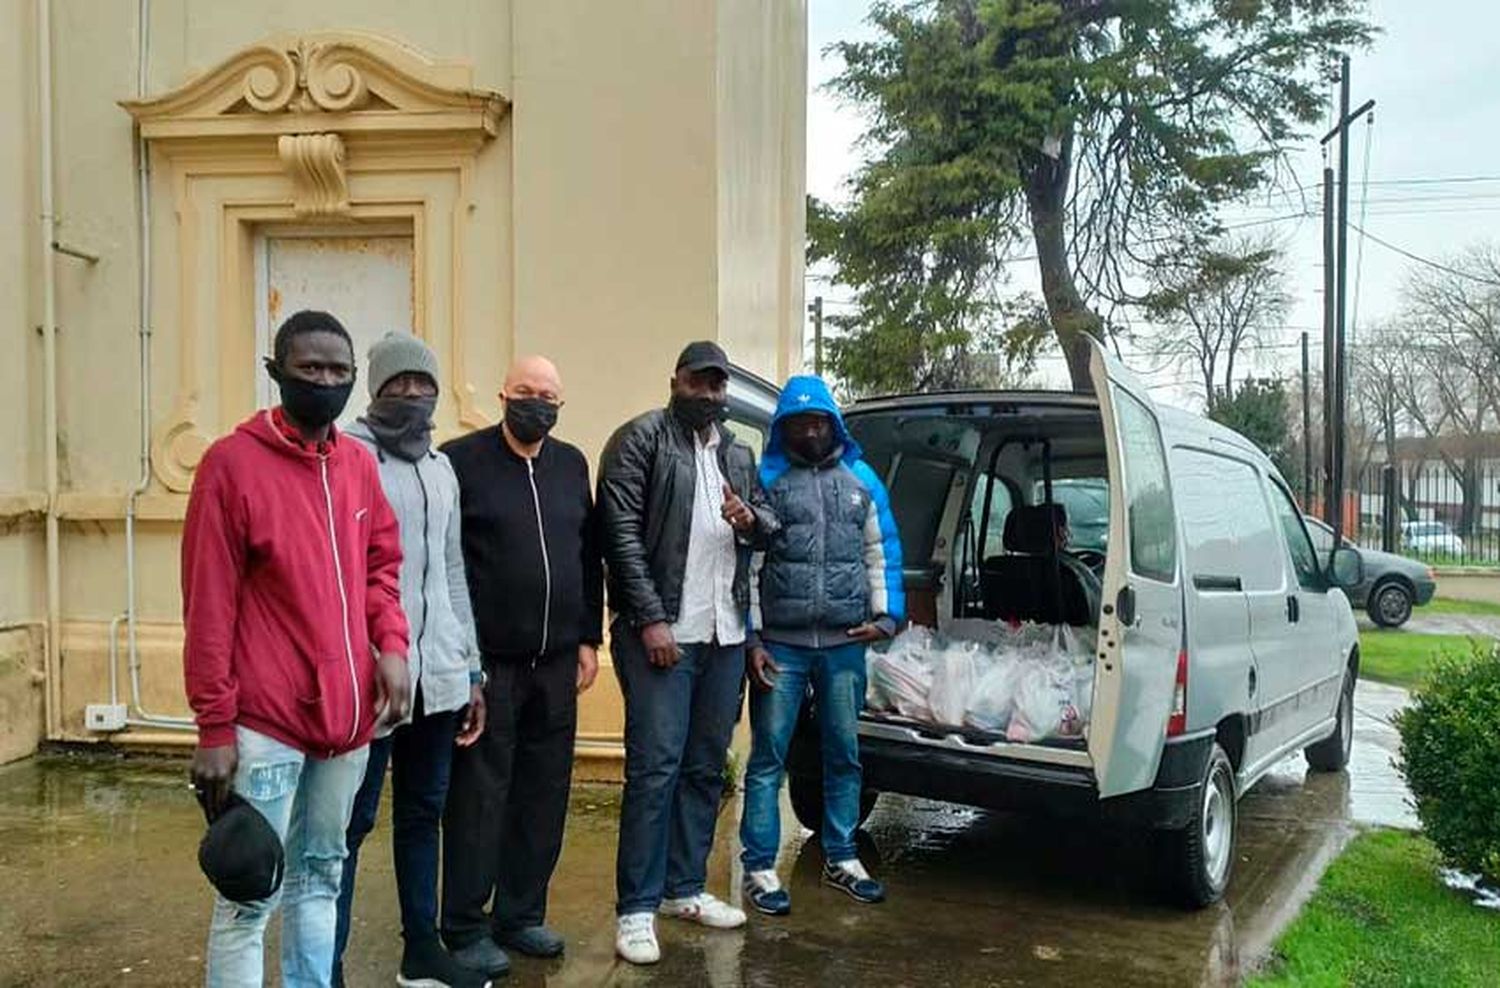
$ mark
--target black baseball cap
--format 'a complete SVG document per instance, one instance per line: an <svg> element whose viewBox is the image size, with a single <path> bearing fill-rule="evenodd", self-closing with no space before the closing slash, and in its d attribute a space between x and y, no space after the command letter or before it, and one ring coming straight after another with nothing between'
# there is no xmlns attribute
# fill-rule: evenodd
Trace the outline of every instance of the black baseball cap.
<svg viewBox="0 0 1500 988"><path fill-rule="evenodd" d="M730 365L724 350L717 344L711 341L697 341L687 345L680 354L676 366L678 372L685 369L692 373L708 370L717 370L728 376Z"/></svg>
<svg viewBox="0 0 1500 988"><path fill-rule="evenodd" d="M225 807L210 825L200 844L198 856L200 867L216 890L226 899L238 903L256 902L270 898L280 888L284 870L284 849L280 838L265 817L253 806L237 794L231 793Z"/></svg>

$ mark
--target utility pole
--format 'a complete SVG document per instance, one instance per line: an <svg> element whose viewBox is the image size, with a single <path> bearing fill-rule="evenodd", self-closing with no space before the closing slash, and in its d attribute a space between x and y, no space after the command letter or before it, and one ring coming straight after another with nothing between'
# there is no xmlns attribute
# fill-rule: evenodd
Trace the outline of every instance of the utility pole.
<svg viewBox="0 0 1500 988"><path fill-rule="evenodd" d="M1323 460L1322 483L1323 507L1323 521L1331 523L1330 493L1333 489L1334 426L1335 370L1336 262L1336 242L1334 232L1334 174L1331 168L1325 167L1323 173L1323 267L1324 279L1322 404Z"/></svg>
<svg viewBox="0 0 1500 988"><path fill-rule="evenodd" d="M1324 222L1325 265L1330 265L1336 273L1331 340L1333 374L1331 382L1333 393L1332 409L1333 415L1329 429L1331 444L1330 500L1327 520L1335 535L1335 546L1344 532L1343 503L1346 462L1346 422L1348 371L1345 339L1347 304L1349 160L1349 127L1373 108L1376 102L1371 99L1350 113L1350 60L1346 54L1340 61L1340 98L1338 123L1321 141L1325 145L1336 136L1339 140L1338 159L1338 214L1336 254L1330 257L1328 229L1330 222L1329 174L1325 168ZM1325 289L1330 281L1325 267ZM1329 307L1325 296L1325 319ZM1325 390L1331 383L1325 380Z"/></svg>
<svg viewBox="0 0 1500 988"><path fill-rule="evenodd" d="M1301 334L1301 361L1303 464L1302 505L1304 511L1310 510L1312 486L1312 447L1310 383L1310 351L1309 334L1304 330Z"/></svg>
<svg viewBox="0 0 1500 988"><path fill-rule="evenodd" d="M809 310L813 320L814 330L814 374L822 375L823 363L823 296L815 296Z"/></svg>

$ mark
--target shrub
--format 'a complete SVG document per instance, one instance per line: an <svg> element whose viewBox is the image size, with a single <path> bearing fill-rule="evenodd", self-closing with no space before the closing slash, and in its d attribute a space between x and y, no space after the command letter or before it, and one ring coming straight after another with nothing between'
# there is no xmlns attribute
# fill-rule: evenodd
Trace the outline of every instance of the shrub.
<svg viewBox="0 0 1500 988"><path fill-rule="evenodd" d="M1413 705L1398 716L1396 723L1401 736L1402 769L1416 802L1417 814L1427 834L1452 866L1482 876L1488 883L1500 882L1500 658L1494 645L1475 643L1469 656L1440 658L1415 696Z"/></svg>

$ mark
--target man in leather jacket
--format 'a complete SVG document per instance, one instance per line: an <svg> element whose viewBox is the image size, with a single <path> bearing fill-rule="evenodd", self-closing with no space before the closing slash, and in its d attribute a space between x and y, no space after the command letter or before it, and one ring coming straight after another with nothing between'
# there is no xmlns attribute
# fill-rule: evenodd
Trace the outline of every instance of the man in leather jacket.
<svg viewBox="0 0 1500 988"><path fill-rule="evenodd" d="M749 604L749 556L778 527L760 486L754 455L721 424L727 410L728 360L717 344L699 341L682 351L671 384L671 405L637 417L618 429L605 448L600 469L599 494L612 621L611 648L626 707L626 767L617 864L618 954L632 963L654 963L660 956L653 923L657 912L716 928L743 926L745 914L705 892L706 863L712 842L722 788L725 757L739 706Z"/></svg>

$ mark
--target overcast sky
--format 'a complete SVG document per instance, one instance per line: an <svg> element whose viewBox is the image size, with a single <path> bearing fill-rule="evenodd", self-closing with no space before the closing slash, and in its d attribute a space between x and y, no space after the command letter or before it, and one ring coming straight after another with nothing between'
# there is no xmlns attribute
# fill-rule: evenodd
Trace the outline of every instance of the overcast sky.
<svg viewBox="0 0 1500 988"><path fill-rule="evenodd" d="M1500 5L1490 0L1370 0L1370 17L1384 31L1371 51L1353 56L1352 106L1374 97L1377 103L1374 128L1357 125L1351 146L1351 220L1379 239L1423 257L1441 259L1469 243L1500 238ZM863 128L860 114L825 91L822 85L841 69L838 58L822 52L832 42L873 37L866 20L869 0L809 0L808 191L819 198L842 200L844 180L861 163L856 141ZM1301 201L1279 196L1234 212L1231 221L1279 219L1264 226L1284 238L1294 306L1285 329L1257 353L1257 371L1294 370L1300 364L1299 333L1311 329L1316 365L1322 310L1321 227L1319 217L1284 218L1302 209ZM1415 263L1372 241L1350 232L1350 316L1358 316L1354 332L1396 312L1402 280ZM1307 188L1307 208L1317 212L1323 162L1317 143L1319 131L1295 159L1294 169ZM1150 379L1159 397L1176 404L1191 401L1180 385L1187 372L1145 360L1132 361L1140 371L1158 370ZM1065 368L1057 357L1042 361L1039 375L1048 386L1066 384ZM1035 263L1013 265L1015 287L1036 289ZM808 298L821 291L836 302L841 290L809 281ZM1367 133L1369 138L1368 186L1364 184Z"/></svg>

